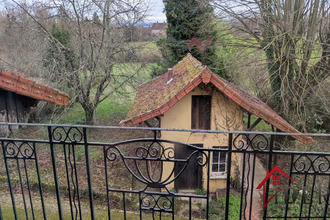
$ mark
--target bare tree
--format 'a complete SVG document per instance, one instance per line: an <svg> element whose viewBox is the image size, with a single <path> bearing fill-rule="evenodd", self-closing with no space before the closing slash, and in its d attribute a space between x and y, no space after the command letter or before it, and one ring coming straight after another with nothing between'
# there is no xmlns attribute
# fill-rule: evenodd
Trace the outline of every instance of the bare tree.
<svg viewBox="0 0 330 220"><path fill-rule="evenodd" d="M20 8L7 3L3 3L0 13L0 23L1 27L0 29L1 59L10 62L10 64L18 69L24 69L24 72L39 72L40 68L38 67L40 59L42 59L43 53L47 44L47 40L44 33L40 29L36 23ZM34 13L35 16L41 18L47 18L50 16L47 11L41 8L35 8ZM43 26L48 28L49 26L46 19L43 19ZM28 74L34 77L37 74Z"/></svg>
<svg viewBox="0 0 330 220"><path fill-rule="evenodd" d="M142 21L147 16L148 6L145 0L88 0L84 1L74 0L48 1L47 3L34 1L28 4L13 0L12 1L15 5L24 11L25 15L38 26L38 31L48 38L48 42L55 42L54 45L58 48L58 52L68 51L68 46L73 52L63 58L70 63L70 68L61 68L61 72L54 68L64 64L58 59L52 59L53 65L47 66L48 76L51 80L61 83L63 89L71 94L76 101L80 103L85 112L87 124L92 124L94 120L94 113L97 106L115 92L119 92L128 84L130 84L136 75L145 65L130 65L126 63L122 63L123 57L130 56L134 56L131 46L125 43L124 28ZM49 17L53 23L68 30L70 37L70 43L65 45L52 34L51 27L45 25L44 18L38 17L34 10L37 8L43 8L51 15ZM97 17L100 19L95 23Z"/></svg>
<svg viewBox="0 0 330 220"><path fill-rule="evenodd" d="M235 28L240 31L244 35L249 37L245 39L244 45L249 47L257 45L260 49L264 50L268 68L269 81L273 92L272 99L272 104L284 117L297 126L304 129L308 118L308 113L307 109L311 98L319 95L318 90L323 84L330 74L330 41L329 2L326 0L312 0L308 1L300 0L235 0L231 1L215 0L213 3L220 13L225 14L235 21ZM329 113L328 100L323 103Z"/></svg>

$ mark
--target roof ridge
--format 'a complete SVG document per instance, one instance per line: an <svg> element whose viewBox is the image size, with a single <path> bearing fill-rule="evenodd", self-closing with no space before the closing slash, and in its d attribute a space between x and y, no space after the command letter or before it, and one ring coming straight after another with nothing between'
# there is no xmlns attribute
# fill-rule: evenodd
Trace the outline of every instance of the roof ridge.
<svg viewBox="0 0 330 220"><path fill-rule="evenodd" d="M204 66L200 74L199 74L202 79L203 83L206 84L210 83L210 79L211 81L212 74L215 74L206 66Z"/></svg>
<svg viewBox="0 0 330 220"><path fill-rule="evenodd" d="M197 71L200 71L200 73L203 71L204 67L201 62L196 59L191 53L188 53L186 57L182 58L185 59L183 58L188 58L189 60Z"/></svg>
<svg viewBox="0 0 330 220"><path fill-rule="evenodd" d="M199 63L201 64L198 60L189 53L187 55L180 60L174 65L171 67L172 69L178 65L186 59L188 58L190 62L191 62L194 67L194 68L198 70L197 68L201 65L197 64ZM161 75L158 76L154 78L147 82L140 84L139 87L149 83L155 80L156 80L165 74L168 73L168 69L166 72Z"/></svg>

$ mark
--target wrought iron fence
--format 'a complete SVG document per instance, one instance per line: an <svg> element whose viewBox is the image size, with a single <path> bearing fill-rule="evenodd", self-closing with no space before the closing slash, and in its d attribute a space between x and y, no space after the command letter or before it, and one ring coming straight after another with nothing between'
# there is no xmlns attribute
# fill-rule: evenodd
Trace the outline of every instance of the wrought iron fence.
<svg viewBox="0 0 330 220"><path fill-rule="evenodd" d="M1 176L0 219L12 218L19 219L37 219L57 216L60 219L104 218L113 219L149 218L214 219L254 219L258 218L295 219L329 219L330 175L330 153L327 147L314 152L290 149L294 146L284 148L277 146L277 140L288 135L281 133L257 132L232 132L143 128L131 128L88 126L17 124L3 124L4 125L26 126L23 133L18 133L12 138L0 138L2 151L0 167ZM198 145L162 139L163 132L221 134L228 140L226 146L209 148ZM309 134L323 140L317 144L328 144L329 135L321 135ZM181 149L180 157L177 150Z"/></svg>

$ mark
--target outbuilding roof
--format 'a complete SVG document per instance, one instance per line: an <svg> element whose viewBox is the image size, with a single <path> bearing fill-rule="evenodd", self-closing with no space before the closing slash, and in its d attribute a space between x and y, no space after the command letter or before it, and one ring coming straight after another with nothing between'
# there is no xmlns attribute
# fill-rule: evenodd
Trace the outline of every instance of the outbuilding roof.
<svg viewBox="0 0 330 220"><path fill-rule="evenodd" d="M158 23L153 23L151 29L154 30L162 30L167 27L168 24L164 22L165 23L160 23L156 22Z"/></svg>
<svg viewBox="0 0 330 220"><path fill-rule="evenodd" d="M186 95L194 89L201 83L214 85L216 88L248 112L257 116L284 132L291 133L301 133L292 126L265 103L257 97L249 92L242 89L227 81L211 71L208 67L203 65L189 53L186 57L185 57L168 72L140 86L138 90L133 104L125 120L121 122L121 125L126 126L131 126L163 114L167 111ZM292 136L296 139L304 143L311 143L313 138L305 136Z"/></svg>
<svg viewBox="0 0 330 220"><path fill-rule="evenodd" d="M66 106L70 100L69 96L65 93L36 82L23 77L22 76L7 70L6 71L7 67L1 61L0 68L0 89L9 91L25 96L59 105Z"/></svg>

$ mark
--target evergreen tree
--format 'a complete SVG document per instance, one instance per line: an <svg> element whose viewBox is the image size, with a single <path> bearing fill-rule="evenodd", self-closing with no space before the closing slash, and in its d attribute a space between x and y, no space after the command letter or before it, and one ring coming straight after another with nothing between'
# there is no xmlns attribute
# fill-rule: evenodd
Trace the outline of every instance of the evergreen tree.
<svg viewBox="0 0 330 220"><path fill-rule="evenodd" d="M71 72L75 70L75 55L71 45L71 36L68 30L63 27L64 26L58 27L54 22L51 32L51 36L48 47L46 55L44 61L44 66L53 71L57 73L56 78L57 80L60 79L59 76L62 76L68 72Z"/></svg>
<svg viewBox="0 0 330 220"><path fill-rule="evenodd" d="M93 23L99 25L101 25L101 21L97 13L95 12L94 11L93 18Z"/></svg>
<svg viewBox="0 0 330 220"><path fill-rule="evenodd" d="M189 53L188 44L191 39L195 37L202 41L206 41L208 37L212 38L211 44L202 55L195 46L190 53L199 60L204 62L202 63L208 66L221 76L227 78L223 68L219 68L219 63L216 59L214 42L216 41L216 32L214 20L213 9L209 4L209 0L189 0L185 1L179 0L163 0L168 24L166 35L166 38L160 39L157 44L161 47L161 51L166 60L166 62L162 64L163 71L172 66L184 57Z"/></svg>

